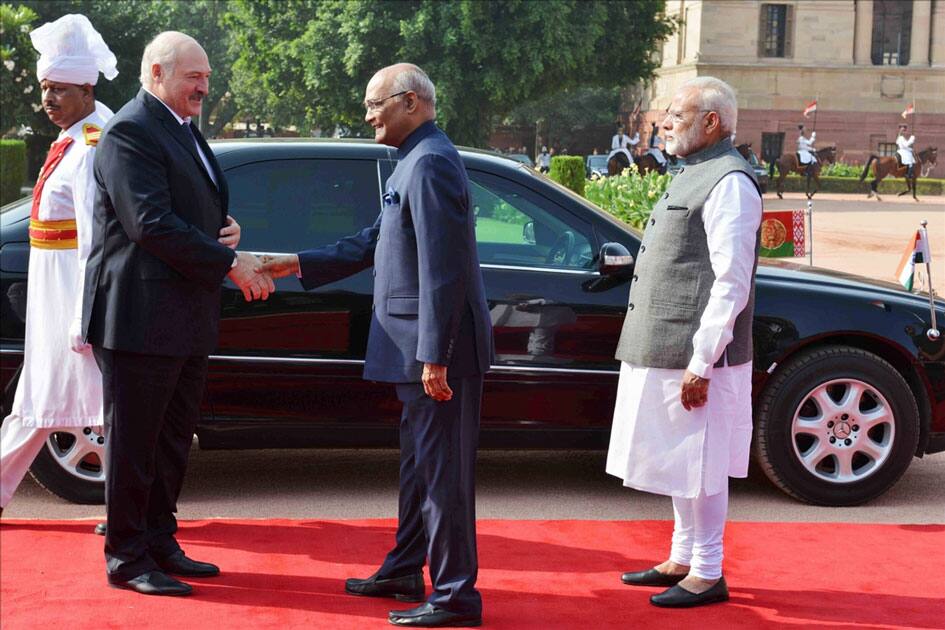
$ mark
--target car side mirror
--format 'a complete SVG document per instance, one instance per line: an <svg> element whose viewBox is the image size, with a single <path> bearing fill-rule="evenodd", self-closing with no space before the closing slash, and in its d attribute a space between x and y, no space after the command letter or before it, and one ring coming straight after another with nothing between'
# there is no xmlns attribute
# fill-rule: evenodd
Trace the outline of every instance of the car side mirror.
<svg viewBox="0 0 945 630"><path fill-rule="evenodd" d="M598 259L598 270L601 276L629 276L632 272L635 262L633 257L624 245L614 242L609 242L602 245Z"/></svg>
<svg viewBox="0 0 945 630"><path fill-rule="evenodd" d="M523 242L530 245L536 245L535 228L534 221L528 221L523 225L522 234Z"/></svg>

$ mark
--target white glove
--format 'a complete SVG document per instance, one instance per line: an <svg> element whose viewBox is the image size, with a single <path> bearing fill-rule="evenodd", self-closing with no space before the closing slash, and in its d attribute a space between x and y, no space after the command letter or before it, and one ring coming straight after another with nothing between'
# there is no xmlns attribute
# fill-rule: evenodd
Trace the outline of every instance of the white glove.
<svg viewBox="0 0 945 630"><path fill-rule="evenodd" d="M75 353L85 353L90 351L91 345L84 341L82 335L82 322L80 318L74 318L70 325L68 334L70 347Z"/></svg>

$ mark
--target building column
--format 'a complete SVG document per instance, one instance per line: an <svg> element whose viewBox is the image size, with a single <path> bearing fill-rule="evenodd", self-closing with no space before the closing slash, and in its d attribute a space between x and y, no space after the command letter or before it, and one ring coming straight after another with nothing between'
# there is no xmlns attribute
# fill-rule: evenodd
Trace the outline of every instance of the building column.
<svg viewBox="0 0 945 630"><path fill-rule="evenodd" d="M932 21L931 36L932 40L931 45L931 65L938 67L945 66L945 35L943 29L945 29L945 0L935 0Z"/></svg>
<svg viewBox="0 0 945 630"><path fill-rule="evenodd" d="M855 0L855 22L854 45L854 63L857 65L871 65L872 28L873 26L873 4L872 0Z"/></svg>
<svg viewBox="0 0 945 630"><path fill-rule="evenodd" d="M932 7L931 0L920 0L913 3L913 11L911 31L910 57L909 66L929 66L929 51L931 31Z"/></svg>

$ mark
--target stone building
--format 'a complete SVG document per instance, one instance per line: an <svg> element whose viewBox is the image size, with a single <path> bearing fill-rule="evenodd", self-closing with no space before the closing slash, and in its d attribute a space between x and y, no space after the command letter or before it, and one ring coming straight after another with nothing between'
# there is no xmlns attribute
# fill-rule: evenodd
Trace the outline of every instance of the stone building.
<svg viewBox="0 0 945 630"><path fill-rule="evenodd" d="M863 163L869 154L892 154L899 122L914 124L918 150L930 145L945 148L945 0L666 0L666 11L682 20L678 32L665 42L656 78L643 92L646 120L639 130L645 137L653 120L659 121L678 85L694 76L713 75L728 82L738 91L739 111L737 141L751 143L761 158L795 150L799 123L811 131L815 116L803 117L804 106L816 99L818 104L816 126L818 147L835 144L843 161ZM916 113L904 120L900 115L914 100ZM945 167L939 166L935 175L941 177Z"/></svg>

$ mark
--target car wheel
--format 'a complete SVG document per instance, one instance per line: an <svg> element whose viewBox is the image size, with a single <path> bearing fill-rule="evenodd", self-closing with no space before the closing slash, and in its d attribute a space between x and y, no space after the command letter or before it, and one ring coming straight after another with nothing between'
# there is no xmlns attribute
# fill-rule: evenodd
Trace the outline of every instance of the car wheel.
<svg viewBox="0 0 945 630"><path fill-rule="evenodd" d="M809 503L832 506L845 506L861 504L881 495L897 481L909 466L916 450L919 434L919 418L916 402L906 382L891 364L871 353L851 347L831 346L802 353L791 360L775 373L759 399L754 445L755 455L769 479L787 494Z"/></svg>
<svg viewBox="0 0 945 630"><path fill-rule="evenodd" d="M30 468L31 474L38 483L52 493L71 502L83 504L103 504L105 475L104 466L104 438L90 428L77 427L61 429L51 434Z"/></svg>

